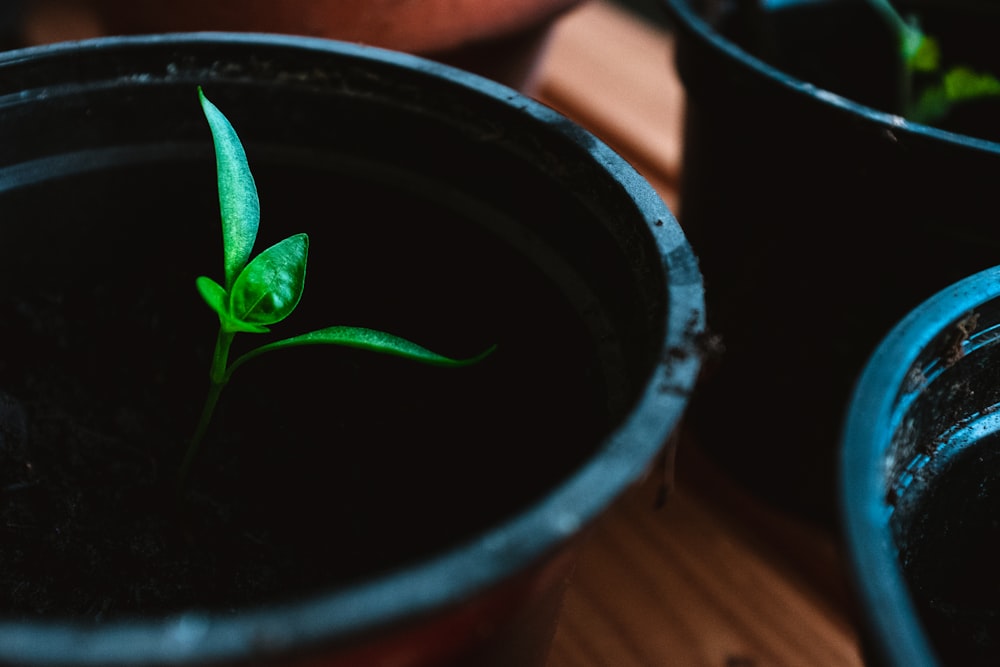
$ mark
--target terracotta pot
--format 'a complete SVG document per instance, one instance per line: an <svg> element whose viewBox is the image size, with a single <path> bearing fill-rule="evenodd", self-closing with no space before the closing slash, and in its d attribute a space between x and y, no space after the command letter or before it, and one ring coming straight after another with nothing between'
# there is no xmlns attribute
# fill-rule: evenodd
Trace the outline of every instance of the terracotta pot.
<svg viewBox="0 0 1000 667"><path fill-rule="evenodd" d="M139 3L131 0L81 0L53 2L47 0L38 4L35 17L56 7L73 11L78 26L105 34L125 34L197 31L271 32L338 39L424 55L468 69L519 88L530 86L533 65L543 48L550 24L562 13L580 0L263 0L202 2L195 0L153 0ZM56 26L66 22L47 19Z"/></svg>

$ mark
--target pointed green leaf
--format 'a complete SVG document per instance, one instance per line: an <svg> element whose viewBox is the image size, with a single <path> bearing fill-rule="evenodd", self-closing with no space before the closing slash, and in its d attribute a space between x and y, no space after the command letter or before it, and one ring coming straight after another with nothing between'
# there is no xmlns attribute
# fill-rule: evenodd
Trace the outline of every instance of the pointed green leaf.
<svg viewBox="0 0 1000 667"><path fill-rule="evenodd" d="M297 305L303 293L308 249L308 238L306 234L297 234L275 244L261 253L250 262L238 276L231 291L229 313L236 319L251 324L266 325L276 323L286 318Z"/></svg>
<svg viewBox="0 0 1000 667"><path fill-rule="evenodd" d="M213 310L221 316L227 312L227 295L225 289L213 280L205 276L201 276L196 279L196 286L202 297L209 306Z"/></svg>
<svg viewBox="0 0 1000 667"><path fill-rule="evenodd" d="M456 359L441 355L404 338L382 331L359 327L334 326L276 342L272 346L282 346L316 344L333 344L353 347L407 358L427 363L449 366L458 366L471 364L486 356L493 348L477 356L466 359Z"/></svg>
<svg viewBox="0 0 1000 667"><path fill-rule="evenodd" d="M934 38L918 33L914 40L914 45L910 51L908 61L911 67L916 71L934 73L940 68L941 57L940 48L937 42Z"/></svg>
<svg viewBox="0 0 1000 667"><path fill-rule="evenodd" d="M258 229L260 216L259 202L256 188L241 141L229 121L215 105L210 102L199 86L198 93L204 114L209 124L215 149L219 198L223 232L225 287L230 290L236 278L249 260Z"/></svg>
<svg viewBox="0 0 1000 667"><path fill-rule="evenodd" d="M269 331L267 327L241 321L233 317L229 311L229 299L225 289L213 280L204 276L196 278L196 286L203 299L219 316L220 323L225 330L232 332L237 332L241 331L255 333L265 333Z"/></svg>
<svg viewBox="0 0 1000 667"><path fill-rule="evenodd" d="M441 355L408 340L382 331L358 327L334 326L267 344L255 349L243 355L232 364L230 373L243 363L265 352L277 349L308 345L337 345L358 348L405 358L431 365L455 367L469 365L479 362L495 350L495 344L473 358L455 359Z"/></svg>
<svg viewBox="0 0 1000 667"><path fill-rule="evenodd" d="M1000 80L990 74L978 72L966 67L955 67L947 72L942 80L948 99L954 101L962 101L1000 95Z"/></svg>

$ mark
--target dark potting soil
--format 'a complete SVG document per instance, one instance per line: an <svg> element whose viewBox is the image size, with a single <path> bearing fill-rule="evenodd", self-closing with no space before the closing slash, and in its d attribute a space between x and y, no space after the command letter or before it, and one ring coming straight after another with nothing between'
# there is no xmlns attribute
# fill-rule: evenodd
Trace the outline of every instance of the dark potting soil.
<svg viewBox="0 0 1000 667"><path fill-rule="evenodd" d="M180 499L174 492L175 472L205 386L189 364L178 365L173 378L166 359L146 386L128 375L147 361L137 355L105 360L110 368L69 376L29 371L27 357L2 364L5 379L24 372L23 380L0 397L0 616L54 615L99 619L122 615L166 613L189 607L225 611L314 592L404 564L453 546L509 515L567 472L575 459L565 450L599 433L591 396L570 390L565 404L529 390L510 398L502 353L477 368L437 369L349 350L288 350L243 368L223 395L212 434ZM567 392L537 374L531 380L553 391ZM168 400L157 397L157 389L174 395ZM277 398L260 387L276 386ZM177 402L186 393L190 406Z"/></svg>
<svg viewBox="0 0 1000 667"><path fill-rule="evenodd" d="M896 535L901 544L900 559L927 634L943 664L976 667L995 666L1000 645L1000 543L1000 436L995 434L963 448L948 458L931 478L934 482L914 490L919 494L913 507L908 508L905 527Z"/></svg>
<svg viewBox="0 0 1000 667"><path fill-rule="evenodd" d="M257 170L265 213L258 250L291 232L308 231L312 237L309 276L302 302L277 337L332 324L355 324L391 330L446 354L465 357L497 342L498 350L480 365L446 370L345 348L309 347L266 354L240 369L225 392L187 488L174 494L175 472L200 410L217 320L196 294L193 279L221 264L211 173L168 166L169 178L132 168L2 193L6 219L0 251L0 342L0 618L66 617L99 620L199 608L223 613L331 589L441 553L509 518L579 466L609 429L608 389L592 335L573 306L529 261L449 210L415 196L397 201L352 182L342 184L341 205L357 200L366 224L330 224L302 211L321 211L330 193L329 176ZM234 353L265 341L239 336ZM321 199L279 196L285 186ZM439 224L450 243L434 242Z"/></svg>
<svg viewBox="0 0 1000 667"><path fill-rule="evenodd" d="M544 453L533 463L517 443L509 447L521 460L520 467L497 449L506 437L545 446L560 436L541 423L540 440L499 423L502 417L457 396L463 386L475 395L489 369L471 370L418 369L394 359L364 360L359 353L331 354L347 361L314 360L297 350L236 380L223 396L215 437L207 441L190 486L177 498L173 482L192 414L157 402L95 406L107 388L56 377L29 377L22 395L0 394L0 594L3 615L67 615L95 619L124 614L166 613L190 606L225 611L320 590L433 554L485 529L542 491L543 479L526 468L539 462L551 482L558 479ZM309 389L322 389L324 380L304 380L307 389L283 387L278 406L261 390L244 390L239 383L264 373L279 378L283 360L347 383L354 397L326 391L322 400L306 397ZM537 426L543 417L536 409L522 429ZM386 402L407 401L405 408L382 410ZM204 384L191 385L195 405ZM321 416L299 420L298 409ZM484 427L504 436L481 435Z"/></svg>

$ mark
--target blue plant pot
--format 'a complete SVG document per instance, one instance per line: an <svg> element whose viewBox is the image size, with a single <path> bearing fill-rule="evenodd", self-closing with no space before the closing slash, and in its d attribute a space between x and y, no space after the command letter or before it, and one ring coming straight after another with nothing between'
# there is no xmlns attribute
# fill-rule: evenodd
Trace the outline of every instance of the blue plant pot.
<svg viewBox="0 0 1000 667"><path fill-rule="evenodd" d="M870 357L850 399L841 441L840 507L849 562L865 619L865 644L872 666L994 665L1000 645L1000 578L995 564L1000 548L1000 424L996 411L1000 401L1000 272L995 266L955 283L918 306L891 331Z"/></svg>

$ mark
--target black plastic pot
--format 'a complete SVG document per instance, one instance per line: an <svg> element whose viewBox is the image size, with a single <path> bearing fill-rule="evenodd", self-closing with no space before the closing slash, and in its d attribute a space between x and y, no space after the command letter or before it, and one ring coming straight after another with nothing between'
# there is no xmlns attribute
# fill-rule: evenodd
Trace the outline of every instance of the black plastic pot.
<svg viewBox="0 0 1000 667"><path fill-rule="evenodd" d="M699 255L706 282L709 327L722 338L724 351L691 406L691 421L705 450L744 484L781 507L829 522L835 517L836 437L850 387L875 344L908 310L952 282L995 263L1000 254L993 193L1000 176L1000 144L907 121L892 113L896 86L892 38L865 2L784 2L756 12L758 3L664 0L676 33L676 66L687 92L683 176L678 217ZM959 21L945 21L940 12L925 14L924 27L966 55L984 32L994 36L997 23L975 16ZM988 51L979 65L999 64L992 36ZM982 128L968 119L954 119L956 129ZM988 105L985 115L996 125L996 107Z"/></svg>
<svg viewBox="0 0 1000 667"><path fill-rule="evenodd" d="M872 665L917 667L937 665L993 665L1000 647L1000 576L995 565L1000 551L1000 450L998 446L1000 383L1000 268L988 268L945 289L914 309L890 332L871 357L850 399L842 443L840 506L853 576L866 617L865 638Z"/></svg>
<svg viewBox="0 0 1000 667"><path fill-rule="evenodd" d="M0 663L16 665L314 664L335 665L537 665L543 662L562 591L586 527L652 465L677 427L698 373L703 295L697 262L679 227L653 189L621 158L568 119L500 84L411 56L328 41L257 35L199 34L106 39L10 52L0 57L0 229L1 337L17 352L4 356L0 408L11 424L12 402L48 405L119 448L94 488L123 484L114 519L145 529L156 501L126 470L157 471L150 460L175 461L200 409L216 322L193 288L196 275L218 276L222 260L211 138L197 102L197 84L228 115L245 143L263 209L258 249L297 231L311 234L310 261L302 304L282 327L284 336L331 323L368 326L395 332L447 355L466 356L496 342L498 350L480 365L443 370L341 348L278 351L240 368L226 392L186 497L197 509L263 521L281 541L231 588L264 587L253 568L283 557L295 565L291 582L241 601L227 598L228 573L199 578L199 568L169 581L197 602L155 601L149 614L141 606L27 613L0 599ZM160 576L141 554L103 553L97 536L87 559L22 557L9 547L17 527L5 523L0 558L46 578L52 590L73 581L84 597L123 587L131 571ZM183 543L210 546L224 530L204 529ZM25 466L25 455L7 445L0 457ZM93 456L89 448L67 449L65 458ZM109 566L86 569L90 555Z"/></svg>

